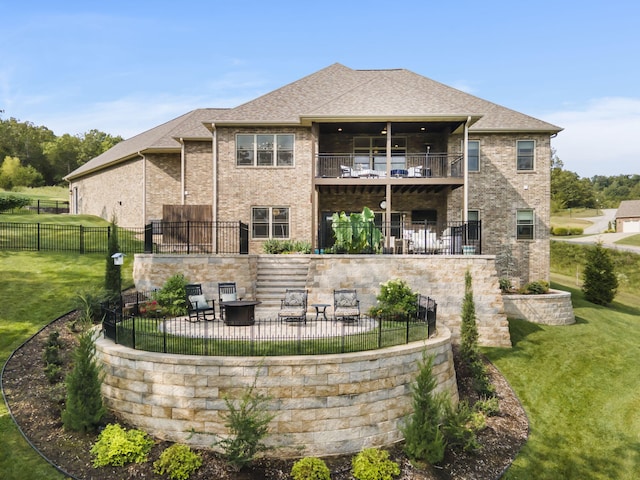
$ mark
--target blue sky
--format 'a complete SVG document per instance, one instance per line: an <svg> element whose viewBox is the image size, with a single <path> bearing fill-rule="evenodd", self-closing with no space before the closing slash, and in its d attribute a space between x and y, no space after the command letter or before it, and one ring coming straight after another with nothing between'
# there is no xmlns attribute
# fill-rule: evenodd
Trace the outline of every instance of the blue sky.
<svg viewBox="0 0 640 480"><path fill-rule="evenodd" d="M0 49L0 118L12 117L48 127L58 134L80 134L95 129L128 138L198 107L233 107L338 62L355 69L404 68L493 102L565 128L551 143L565 167L583 177L640 173L640 143L634 143L640 131L640 4L636 0L580 2L571 0L438 2L429 0L253 1L74 1L57 2L0 0L2 38Z"/></svg>

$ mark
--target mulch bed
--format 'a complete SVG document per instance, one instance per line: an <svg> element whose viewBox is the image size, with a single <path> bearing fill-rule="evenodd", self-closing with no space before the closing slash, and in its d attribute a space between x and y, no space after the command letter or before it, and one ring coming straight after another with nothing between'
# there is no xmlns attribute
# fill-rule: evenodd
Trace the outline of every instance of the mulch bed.
<svg viewBox="0 0 640 480"><path fill-rule="evenodd" d="M10 410L16 422L31 444L54 465L71 477L90 480L161 479L154 473L152 464L170 443L157 441L147 462L118 468L108 467L94 468L89 451L97 435L65 431L60 416L64 400L64 389L60 386L51 386L44 372L43 352L50 332L58 330L63 346L64 369L70 369L70 354L77 342L71 327L78 314L73 313L56 320L18 349L5 366L2 384ZM528 433L528 421L524 410L507 382L491 364L487 364L499 401L500 415L487 418L487 427L477 435L482 448L476 452L448 451L441 465L423 469L412 466L402 451L402 445L388 446L392 458L401 466L400 480L472 480L493 480L499 478L511 463L526 440ZM233 471L219 454L202 448L203 466L190 477L195 480L261 480L290 479L290 473L294 460L259 459L249 468L240 472ZM351 455L324 459L331 470L332 480L351 480ZM460 399L467 399L472 403L476 400L469 386L470 382L458 373ZM105 424L119 421L110 413L105 420Z"/></svg>

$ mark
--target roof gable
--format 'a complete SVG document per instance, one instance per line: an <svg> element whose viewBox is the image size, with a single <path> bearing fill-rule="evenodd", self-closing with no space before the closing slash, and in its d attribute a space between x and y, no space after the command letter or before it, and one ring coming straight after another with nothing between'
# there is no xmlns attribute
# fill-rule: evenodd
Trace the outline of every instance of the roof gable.
<svg viewBox="0 0 640 480"><path fill-rule="evenodd" d="M621 201L616 213L616 218L636 217L640 217L640 200L625 200Z"/></svg>

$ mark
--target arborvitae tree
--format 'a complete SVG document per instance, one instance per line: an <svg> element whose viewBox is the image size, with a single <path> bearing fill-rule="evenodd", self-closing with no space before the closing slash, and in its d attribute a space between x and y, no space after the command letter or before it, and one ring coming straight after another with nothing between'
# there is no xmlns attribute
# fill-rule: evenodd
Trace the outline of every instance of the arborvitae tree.
<svg viewBox="0 0 640 480"><path fill-rule="evenodd" d="M413 412L408 418L402 429L405 439L405 451L409 458L415 461L437 464L444 458L446 443L440 428L443 422L448 397L443 393L436 393L437 381L432 372L433 364L433 356L427 357L425 352L419 366L419 372L415 383L411 385Z"/></svg>
<svg viewBox="0 0 640 480"><path fill-rule="evenodd" d="M465 274L465 292L462 303L461 322L461 329L460 352L463 360L469 364L477 360L479 356L478 347L478 334L476 320L475 306L472 288L472 278L468 269Z"/></svg>
<svg viewBox="0 0 640 480"><path fill-rule="evenodd" d="M591 302L601 305L606 305L610 303L617 293L618 281L614 271L614 267L609 253L603 246L600 241L593 247L588 249L586 255L586 263L583 276L584 280L582 290L586 299Z"/></svg>
<svg viewBox="0 0 640 480"><path fill-rule="evenodd" d="M118 298L121 292L121 266L115 265L112 255L121 251L118 240L118 228L114 218L111 224L110 233L108 243L108 252L106 257L105 288L108 297L113 299Z"/></svg>
<svg viewBox="0 0 640 480"><path fill-rule="evenodd" d="M96 430L106 410L103 404L101 392L101 384L103 377L101 370L94 357L95 353L95 345L92 335L93 331L89 330L79 337L79 344L74 353L74 365L72 371L67 375L66 382L67 386L66 407L62 414L62 420L65 427L70 430L87 432Z"/></svg>

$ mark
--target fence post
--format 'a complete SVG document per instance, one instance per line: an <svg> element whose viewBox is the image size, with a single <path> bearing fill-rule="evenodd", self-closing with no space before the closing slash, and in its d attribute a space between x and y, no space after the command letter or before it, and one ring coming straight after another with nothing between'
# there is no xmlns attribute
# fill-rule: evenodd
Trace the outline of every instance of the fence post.
<svg viewBox="0 0 640 480"><path fill-rule="evenodd" d="M40 251L41 247L41 225L39 221L37 224L37 250Z"/></svg>
<svg viewBox="0 0 640 480"><path fill-rule="evenodd" d="M154 224L150 223L145 225L144 236L144 253L153 253L153 225Z"/></svg>
<svg viewBox="0 0 640 480"><path fill-rule="evenodd" d="M79 253L82 254L83 254L85 250L84 245L84 229L83 225L79 225Z"/></svg>

